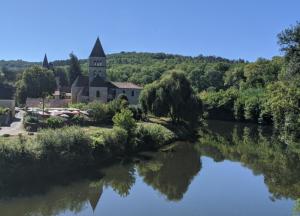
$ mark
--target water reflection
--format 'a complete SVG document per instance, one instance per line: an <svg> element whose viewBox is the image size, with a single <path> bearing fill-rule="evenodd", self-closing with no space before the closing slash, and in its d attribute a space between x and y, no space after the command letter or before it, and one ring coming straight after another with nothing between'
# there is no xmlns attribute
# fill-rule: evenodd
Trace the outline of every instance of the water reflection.
<svg viewBox="0 0 300 216"><path fill-rule="evenodd" d="M281 141L279 136L269 128L262 128L252 125L231 124L227 123L214 121L209 124L207 130L201 131L201 136L197 145L196 146L200 155L205 155L214 158L215 161L219 162L225 160L237 161L243 163L243 165L251 169L255 175L263 174L265 183L272 194L274 199L286 198L297 199L300 197L300 157L299 150L293 146L288 145Z"/></svg>
<svg viewBox="0 0 300 216"><path fill-rule="evenodd" d="M144 159L147 155L148 160L141 160L137 163L117 164L105 169L98 170L97 174L83 180L73 179L68 175L63 176L57 175L50 179L35 175L30 171L28 176L23 168L19 179L14 172L6 176L4 171L0 170L0 215L11 216L33 216L72 215L84 212L84 215L91 215L92 210L98 213L100 208L105 206L106 191L112 189L122 201L131 196L133 192L143 194L147 187L142 187L138 191L134 190L135 185L142 181L160 194L168 201L174 201L178 202L184 200L186 194L189 190L189 186L202 168L201 156L208 156L219 164L225 160L240 162L256 175L262 175L273 200L284 198L296 199L293 212L296 216L300 211L300 152L297 146L287 145L269 128L260 128L254 125L234 124L214 121L209 123L207 128L201 130L198 142L193 144L181 142L175 143L172 149L166 152L148 153L143 153ZM238 198L239 194L234 187L230 189ZM110 197L109 201L113 207L116 198ZM207 187L213 189L216 185L208 183ZM197 203L198 199L193 198L192 202ZM170 205L174 202L166 202ZM210 197L206 193L207 199ZM85 212L88 208L89 213Z"/></svg>
<svg viewBox="0 0 300 216"><path fill-rule="evenodd" d="M165 195L168 200L173 201L178 201L182 199L184 194L188 189L188 187L195 175L199 172L201 168L201 164L199 160L199 156L195 150L194 145L187 143L178 143L176 147L172 150L175 152L163 153L164 152L157 153L151 161L139 164L138 169L139 175L143 177L144 182L151 186L156 190Z"/></svg>

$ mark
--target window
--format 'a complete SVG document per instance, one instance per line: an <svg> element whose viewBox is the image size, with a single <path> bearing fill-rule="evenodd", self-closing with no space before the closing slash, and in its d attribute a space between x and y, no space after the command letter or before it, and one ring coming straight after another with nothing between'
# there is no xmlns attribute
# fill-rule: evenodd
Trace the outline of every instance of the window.
<svg viewBox="0 0 300 216"><path fill-rule="evenodd" d="M97 91L96 93L96 97L99 98L100 98L100 91Z"/></svg>
<svg viewBox="0 0 300 216"><path fill-rule="evenodd" d="M134 90L132 90L131 95L133 98L135 94Z"/></svg>
<svg viewBox="0 0 300 216"><path fill-rule="evenodd" d="M125 90L121 91L124 93L122 94L126 94Z"/></svg>

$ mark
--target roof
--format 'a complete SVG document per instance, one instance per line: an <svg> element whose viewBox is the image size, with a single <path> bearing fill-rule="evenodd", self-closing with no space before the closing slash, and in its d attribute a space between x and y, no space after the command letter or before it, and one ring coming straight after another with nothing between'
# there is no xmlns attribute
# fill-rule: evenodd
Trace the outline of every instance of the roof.
<svg viewBox="0 0 300 216"><path fill-rule="evenodd" d="M101 77L100 76L96 76L92 81L90 84L91 87L105 87L114 88L115 86L111 84L112 83L105 80Z"/></svg>
<svg viewBox="0 0 300 216"><path fill-rule="evenodd" d="M100 41L99 36L96 41L92 51L90 55L90 57L104 57L106 56L104 52L103 48Z"/></svg>
<svg viewBox="0 0 300 216"><path fill-rule="evenodd" d="M130 82L111 82L112 84L118 88L123 89L142 89L142 87L137 85Z"/></svg>
<svg viewBox="0 0 300 216"><path fill-rule="evenodd" d="M89 85L89 78L90 77L81 75L77 77L72 86L77 87L84 87Z"/></svg>
<svg viewBox="0 0 300 216"><path fill-rule="evenodd" d="M43 62L43 65L41 65L45 68L49 69L49 65L47 57L47 55L45 54Z"/></svg>

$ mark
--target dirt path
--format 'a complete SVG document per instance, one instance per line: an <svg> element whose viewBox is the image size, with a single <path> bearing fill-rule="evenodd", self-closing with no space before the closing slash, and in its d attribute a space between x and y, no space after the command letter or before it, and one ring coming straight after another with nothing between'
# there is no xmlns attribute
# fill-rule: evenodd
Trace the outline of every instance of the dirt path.
<svg viewBox="0 0 300 216"><path fill-rule="evenodd" d="M8 134L12 136L17 135L21 133L26 133L26 132L23 127L22 120L23 122L23 117L25 112L21 110L21 111L17 113L14 120L9 127L1 127L0 132L0 136L5 135L3 134Z"/></svg>

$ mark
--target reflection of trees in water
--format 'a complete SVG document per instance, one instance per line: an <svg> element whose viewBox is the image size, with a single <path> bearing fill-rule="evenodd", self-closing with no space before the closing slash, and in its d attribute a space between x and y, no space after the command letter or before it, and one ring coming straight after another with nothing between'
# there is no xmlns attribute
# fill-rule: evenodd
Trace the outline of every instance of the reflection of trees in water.
<svg viewBox="0 0 300 216"><path fill-rule="evenodd" d="M109 186L116 192L121 196L124 197L129 195L131 189L135 182L135 170L133 165L132 164L128 164L126 165L116 165L103 170L103 171L105 175L103 179L105 186Z"/></svg>
<svg viewBox="0 0 300 216"><path fill-rule="evenodd" d="M67 210L71 211L75 213L80 212L89 201L91 206L94 209L98 202L101 196L102 192L102 185L101 181L97 182L84 181L84 182L74 184L67 186L56 187L51 190L43 195L38 195L28 198L14 198L10 200L4 200L0 202L0 209L1 215L14 216L28 215L51 216L56 215Z"/></svg>
<svg viewBox="0 0 300 216"><path fill-rule="evenodd" d="M176 201L181 200L193 178L199 171L201 167L201 164L197 153L192 145L188 143L179 143L173 152L165 153L157 153L151 161L139 164L138 169L139 174L143 177L145 183L151 185L155 189L166 196L168 200Z"/></svg>
<svg viewBox="0 0 300 216"><path fill-rule="evenodd" d="M221 126L219 125L216 129L211 125L209 126L207 131L202 131L199 141L196 147L200 154L209 156L218 161L226 159L234 161L240 161L246 166L253 170L253 174L263 174L265 182L271 192L275 198L287 197L288 198L296 199L300 197L300 155L294 147L281 142L277 135L273 133L268 129L260 128L253 126L248 127L239 125L228 124L220 122ZM219 123L214 122L214 126Z"/></svg>

